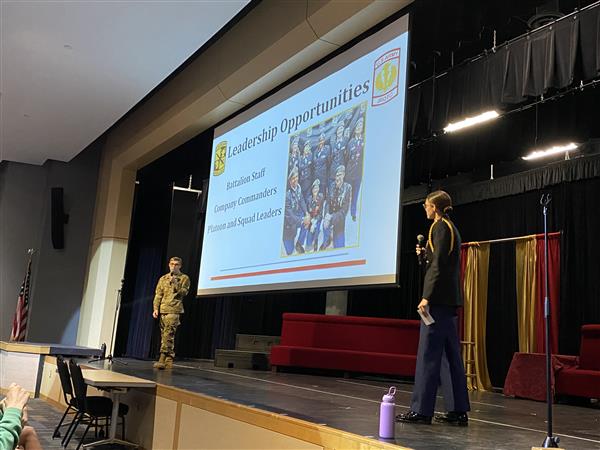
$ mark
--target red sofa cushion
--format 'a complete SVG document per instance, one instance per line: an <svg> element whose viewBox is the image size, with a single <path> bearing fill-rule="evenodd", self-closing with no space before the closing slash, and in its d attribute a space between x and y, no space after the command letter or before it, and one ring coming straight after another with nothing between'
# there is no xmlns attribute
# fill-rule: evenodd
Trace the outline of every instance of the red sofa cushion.
<svg viewBox="0 0 600 450"><path fill-rule="evenodd" d="M271 362L278 361L277 365L327 369L341 370L357 372L401 375L406 376L414 376L416 365L416 355L402 355L382 353L303 347L276 346L271 349Z"/></svg>
<svg viewBox="0 0 600 450"><path fill-rule="evenodd" d="M600 371L592 370L585 370L574 368L568 368L560 371L556 379L555 390L557 394L569 395L592 398L600 398Z"/></svg>
<svg viewBox="0 0 600 450"><path fill-rule="evenodd" d="M582 326L582 330L579 360L579 369L586 370L593 370L600 371L600 324L594 324L590 325L586 325Z"/></svg>
<svg viewBox="0 0 600 450"><path fill-rule="evenodd" d="M419 336L420 322L416 320L411 320L291 313L284 313L283 318L282 332L280 344L271 348L270 362L274 366L290 366L332 369L370 373L395 374L414 377Z"/></svg>
<svg viewBox="0 0 600 450"><path fill-rule="evenodd" d="M411 320L311 314L289 313L284 313L281 340L281 345L292 346L321 348L399 354L416 354L418 345L420 323L416 320Z"/></svg>

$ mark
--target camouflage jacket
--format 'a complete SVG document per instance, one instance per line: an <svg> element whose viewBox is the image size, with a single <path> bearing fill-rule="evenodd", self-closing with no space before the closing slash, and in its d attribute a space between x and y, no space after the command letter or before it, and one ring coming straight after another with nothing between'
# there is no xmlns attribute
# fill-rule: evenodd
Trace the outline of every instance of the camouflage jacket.
<svg viewBox="0 0 600 450"><path fill-rule="evenodd" d="M157 284L153 305L153 309L165 314L170 314L175 313L180 314L184 313L183 300L188 293L190 286L190 280L188 276L182 273L172 277L169 272L160 278Z"/></svg>

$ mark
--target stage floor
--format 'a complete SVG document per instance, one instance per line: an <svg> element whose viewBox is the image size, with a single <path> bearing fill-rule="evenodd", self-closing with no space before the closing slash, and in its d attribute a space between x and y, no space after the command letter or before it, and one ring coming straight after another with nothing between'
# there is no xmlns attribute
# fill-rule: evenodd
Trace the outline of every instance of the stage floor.
<svg viewBox="0 0 600 450"><path fill-rule="evenodd" d="M152 362L127 359L116 359L128 364L112 363L112 370L155 381L159 383L316 423L352 433L377 439L379 404L382 396L392 384L398 388L396 396L397 414L409 409L412 384L370 377L344 378L293 373L276 373L261 371L216 368L211 361L177 361L173 370L161 371L152 368ZM426 425L396 424L396 439L383 441L417 449L529 449L534 446L541 446L546 436L546 403L509 398L497 393L477 392L470 394L471 406L469 427L457 427L440 424ZM596 404L589 407L583 407L559 404L554 406L554 435L560 437L560 447L567 449L600 449L600 405ZM91 363L90 366L109 368L106 363ZM443 409L443 400L438 398L437 410Z"/></svg>

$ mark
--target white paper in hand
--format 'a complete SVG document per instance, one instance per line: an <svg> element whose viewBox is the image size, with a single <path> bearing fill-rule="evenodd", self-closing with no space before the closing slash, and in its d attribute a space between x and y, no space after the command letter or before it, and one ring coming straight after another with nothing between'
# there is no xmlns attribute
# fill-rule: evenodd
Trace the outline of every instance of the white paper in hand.
<svg viewBox="0 0 600 450"><path fill-rule="evenodd" d="M429 311L429 307L427 304L424 309L424 313L423 311L422 313L420 309L417 310L423 321L425 325L429 326L435 322L434 318L430 315Z"/></svg>

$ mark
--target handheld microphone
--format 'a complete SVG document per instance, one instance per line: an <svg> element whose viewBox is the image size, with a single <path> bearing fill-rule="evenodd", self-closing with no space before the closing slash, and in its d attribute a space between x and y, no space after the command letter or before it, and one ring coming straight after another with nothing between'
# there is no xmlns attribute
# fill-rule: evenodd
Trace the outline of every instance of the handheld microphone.
<svg viewBox="0 0 600 450"><path fill-rule="evenodd" d="M417 235L417 245L421 248L421 252L418 256L418 265L422 265L423 262L425 257L424 248L425 250L425 240L424 235L421 234Z"/></svg>

